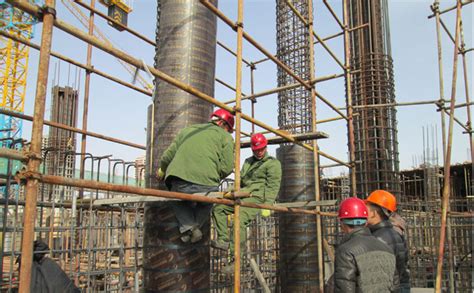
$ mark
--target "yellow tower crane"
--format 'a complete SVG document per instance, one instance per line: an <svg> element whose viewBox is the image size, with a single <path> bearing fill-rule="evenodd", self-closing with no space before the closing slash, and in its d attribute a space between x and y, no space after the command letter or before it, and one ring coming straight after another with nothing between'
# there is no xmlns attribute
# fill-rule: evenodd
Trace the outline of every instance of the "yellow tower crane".
<svg viewBox="0 0 474 293"><path fill-rule="evenodd" d="M0 103L0 108L16 112L23 113L25 101L27 75L28 69L29 47L4 36L0 36L0 81L1 87L0 92L1 96ZM33 27L36 21L30 15L19 10L0 0L0 10L2 14L0 21L0 30L24 39L31 39L33 35ZM21 120L5 115L1 115L0 120L0 146L9 147L13 142L13 140L21 138L22 125Z"/></svg>

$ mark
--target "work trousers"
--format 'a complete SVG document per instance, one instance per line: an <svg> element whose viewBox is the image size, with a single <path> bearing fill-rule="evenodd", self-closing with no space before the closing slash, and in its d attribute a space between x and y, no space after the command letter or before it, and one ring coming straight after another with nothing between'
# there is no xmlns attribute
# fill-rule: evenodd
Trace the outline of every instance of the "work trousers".
<svg viewBox="0 0 474 293"><path fill-rule="evenodd" d="M233 237L230 237L230 232L228 229L227 220L227 216L234 214L234 206L221 205L215 205L213 210L212 215L216 229L217 235L217 241L222 242L230 242L230 248L232 254L234 250L234 241ZM246 229L252 220L260 213L260 209L251 208L245 207L240 207L240 241L242 245L246 240ZM240 202L254 203L258 204L262 204L265 202L258 197L252 198L243 198Z"/></svg>
<svg viewBox="0 0 474 293"><path fill-rule="evenodd" d="M213 205L208 203L185 201L174 201L171 205L179 224L179 229L180 233L184 233L191 230L191 231L195 228L200 228L209 221L209 215ZM209 186L201 185L185 181L177 177L171 177L167 179L167 185L170 191L179 192L190 194L215 192L218 191L218 186Z"/></svg>

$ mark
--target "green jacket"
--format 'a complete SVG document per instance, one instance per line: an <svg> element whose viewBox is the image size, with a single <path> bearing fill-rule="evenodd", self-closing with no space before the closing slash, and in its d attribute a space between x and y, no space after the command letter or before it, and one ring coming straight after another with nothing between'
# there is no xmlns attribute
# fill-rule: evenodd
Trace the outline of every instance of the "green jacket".
<svg viewBox="0 0 474 293"><path fill-rule="evenodd" d="M176 176L183 180L194 183L207 186L218 186L221 180L228 176L234 170L234 144L232 136L222 128L210 122L210 123L192 125L182 129L162 156L160 162L160 167L165 174L165 179L171 176Z"/></svg>
<svg viewBox="0 0 474 293"><path fill-rule="evenodd" d="M252 193L252 198L256 197L259 198L268 204L273 204L278 194L280 187L282 171L280 162L276 158L269 156L267 152L262 160L258 160L253 156L246 159L242 167L241 174L241 190Z"/></svg>

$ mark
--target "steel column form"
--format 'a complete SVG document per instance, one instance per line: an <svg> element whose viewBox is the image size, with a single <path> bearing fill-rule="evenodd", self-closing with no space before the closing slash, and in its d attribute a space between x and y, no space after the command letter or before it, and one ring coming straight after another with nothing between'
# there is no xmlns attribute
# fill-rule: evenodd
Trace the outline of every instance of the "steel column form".
<svg viewBox="0 0 474 293"><path fill-rule="evenodd" d="M376 104L389 104L395 102L393 70L390 48L388 13L388 5L386 0L359 0L346 2L349 13L348 23L352 28L368 23L368 27L355 31L350 35L351 75L352 106L368 106ZM364 198L372 191L376 189L383 189L388 190L399 196L400 192L398 146L396 120L396 109L392 106L382 108L353 108L353 116L355 151L355 167L357 183L357 195Z"/></svg>
<svg viewBox="0 0 474 293"><path fill-rule="evenodd" d="M454 119L454 109L456 98L457 67L458 61L458 54L460 34L461 12L461 1L457 0L456 21L453 68L453 73L451 95L450 117L449 124L446 153L444 164L444 181L443 190L442 209L439 248L437 263L437 269L435 289L436 293L440 293L441 291L442 278L443 278L442 272L444 256L444 248L446 239L446 235L447 213L449 209L450 187L450 174L451 162L452 142ZM451 242L451 239L447 240Z"/></svg>
<svg viewBox="0 0 474 293"><path fill-rule="evenodd" d="M40 167L41 159L42 134L45 109L46 92L48 80L49 65L53 28L54 16L49 10L45 10L43 16L43 22L38 70L34 111L35 115L33 121L31 139L30 152L34 155L29 158L27 166L27 170L31 172L38 172ZM39 181L35 178L28 178L26 184L25 190L26 202L24 212L24 217L21 249L22 253L21 258L20 278L19 293L29 293L31 283L33 252L33 243L35 236L34 230L36 217L36 206ZM45 5L54 9L54 0L46 0Z"/></svg>
<svg viewBox="0 0 474 293"><path fill-rule="evenodd" d="M280 266L279 271L281 292L319 292L320 288L318 262L318 236L317 224L314 217L299 215L279 214ZM292 1L291 5L285 0L278 0L277 5L277 58L287 65L293 73L299 76L304 80L311 80L313 67L311 57L311 36L307 20L311 11L307 0ZM317 155L293 145L282 145L277 151L277 158L282 162L282 179L279 202L289 202L309 200L314 200L318 184L315 180ZM315 117L314 113L312 96L315 92L300 85L279 92L278 96L279 106L278 127L293 134L307 133L312 131ZM294 83L288 71L278 67L278 86L283 88Z"/></svg>
<svg viewBox="0 0 474 293"><path fill-rule="evenodd" d="M209 96L213 96L214 91L217 17L197 0L183 1L159 0L160 17L157 32L156 67L170 75ZM206 290L210 289L210 259L208 242L210 234L209 224L202 227L203 240L195 244L183 243L180 238L177 221L170 203L150 203L146 205L145 214L144 252L148 257L144 259L144 282L145 290L156 292ZM147 180L150 188L159 188L159 183L154 175L159 166L160 158L180 130L191 125L208 121L212 111L212 104L165 82L157 81L155 89L151 123L149 123L150 141L148 147L150 151L149 156Z"/></svg>

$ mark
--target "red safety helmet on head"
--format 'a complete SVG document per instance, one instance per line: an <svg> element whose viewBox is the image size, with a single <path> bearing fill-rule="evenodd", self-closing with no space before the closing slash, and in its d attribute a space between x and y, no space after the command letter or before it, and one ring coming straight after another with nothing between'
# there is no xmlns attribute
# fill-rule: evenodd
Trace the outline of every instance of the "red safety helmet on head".
<svg viewBox="0 0 474 293"><path fill-rule="evenodd" d="M230 128L232 130L234 126L234 115L231 114L231 113L224 109L216 109L218 110L214 111L210 118L215 117L216 117L226 122L226 123Z"/></svg>
<svg viewBox="0 0 474 293"><path fill-rule="evenodd" d="M352 219L356 218L363 219L367 219L368 217L368 211L366 206L363 200L360 199L355 197L350 197L341 202L339 209L338 216L339 219Z"/></svg>
<svg viewBox="0 0 474 293"><path fill-rule="evenodd" d="M265 148L268 144L268 142L264 135L260 133L258 133L251 136L251 149L254 151L259 150Z"/></svg>

